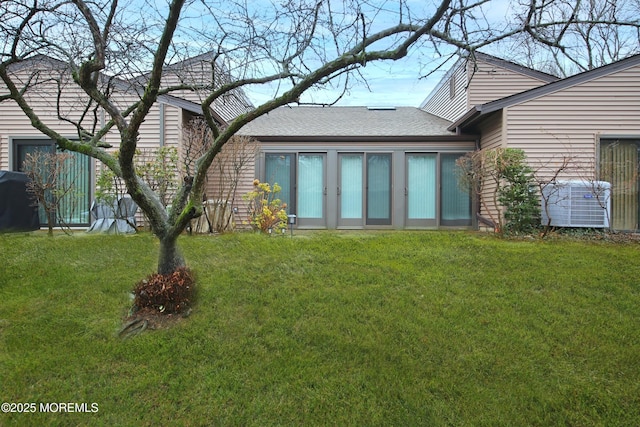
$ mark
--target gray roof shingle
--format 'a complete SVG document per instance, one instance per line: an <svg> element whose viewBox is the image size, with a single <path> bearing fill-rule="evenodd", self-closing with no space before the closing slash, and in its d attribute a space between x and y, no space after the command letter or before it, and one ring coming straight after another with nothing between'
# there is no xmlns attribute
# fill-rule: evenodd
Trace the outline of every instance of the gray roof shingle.
<svg viewBox="0 0 640 427"><path fill-rule="evenodd" d="M357 137L365 136L378 137L411 136L450 136L454 134L447 129L452 123L414 107L380 108L354 107L286 106L274 110L251 122L241 129L240 134L257 137L266 136L340 137Z"/></svg>

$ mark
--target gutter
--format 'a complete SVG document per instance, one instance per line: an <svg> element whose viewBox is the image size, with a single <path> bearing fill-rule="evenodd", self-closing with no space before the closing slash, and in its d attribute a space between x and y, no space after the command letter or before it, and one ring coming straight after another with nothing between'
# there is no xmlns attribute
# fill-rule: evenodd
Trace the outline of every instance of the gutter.
<svg viewBox="0 0 640 427"><path fill-rule="evenodd" d="M468 126L477 120L483 113L483 105L477 105L473 107L446 129L448 130L460 134L460 129L463 125Z"/></svg>

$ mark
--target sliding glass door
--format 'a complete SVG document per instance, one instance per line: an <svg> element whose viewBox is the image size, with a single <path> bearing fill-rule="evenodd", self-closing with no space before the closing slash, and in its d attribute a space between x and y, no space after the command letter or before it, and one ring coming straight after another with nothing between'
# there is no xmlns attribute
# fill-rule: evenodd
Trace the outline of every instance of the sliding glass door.
<svg viewBox="0 0 640 427"><path fill-rule="evenodd" d="M282 202L287 204L287 213L297 215L296 223L300 226L326 226L325 200L326 196L326 155L322 153L291 153L275 154L267 153L265 157L265 181L273 185L277 183L281 188L281 192L277 196Z"/></svg>
<svg viewBox="0 0 640 427"><path fill-rule="evenodd" d="M434 153L419 153L417 154L407 154L406 159L406 188L407 204L406 208L407 214L407 225L412 226L436 226L437 176L437 155Z"/></svg>
<svg viewBox="0 0 640 427"><path fill-rule="evenodd" d="M366 225L391 225L391 154L386 153L384 154L367 154L367 189L366 193L367 203L367 214Z"/></svg>
<svg viewBox="0 0 640 427"><path fill-rule="evenodd" d="M630 139L612 139L601 141L600 153L599 180L610 182L611 186L611 211L610 224L613 229L623 231L634 231L639 229L640 207L639 197L640 181L640 140Z"/></svg>
<svg viewBox="0 0 640 427"><path fill-rule="evenodd" d="M58 184L57 190L64 190L64 194L58 196L52 192L48 196L52 198L56 197L60 199L54 202L57 206L57 212L52 213L54 223L70 226L88 226L90 221L90 202L91 192L90 188L91 168L90 158L83 154L72 152L65 152L69 155L65 157L63 164L59 165L57 175L53 177ZM23 172L28 154L41 153L53 154L56 150L52 141L44 140L14 140L14 170ZM47 214L40 206L40 219L42 226L47 224ZM52 172L43 171L44 176Z"/></svg>
<svg viewBox="0 0 640 427"><path fill-rule="evenodd" d="M297 204L298 208L297 217L298 224L302 226L309 225L318 226L322 226L326 225L325 216L325 197L326 193L325 176L325 154L304 154L300 153L298 157L298 199Z"/></svg>
<svg viewBox="0 0 640 427"><path fill-rule="evenodd" d="M391 153L376 154L368 153L341 153L338 158L339 168L338 208L339 212L338 225L343 226L361 227L365 225L391 225Z"/></svg>

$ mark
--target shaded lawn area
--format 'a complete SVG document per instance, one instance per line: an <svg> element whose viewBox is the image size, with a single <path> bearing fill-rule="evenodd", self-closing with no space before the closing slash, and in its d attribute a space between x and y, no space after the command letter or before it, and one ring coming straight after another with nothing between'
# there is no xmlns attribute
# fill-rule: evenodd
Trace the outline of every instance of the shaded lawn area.
<svg viewBox="0 0 640 427"><path fill-rule="evenodd" d="M640 245L568 241L506 241L470 232L402 232L319 232L291 237L267 237L248 233L211 237L182 237L180 243L198 279L198 303L190 317L170 329L147 332L124 341L116 336L130 304L128 293L136 282L154 270L158 245L150 234L130 236L61 235L51 238L37 234L0 235L0 402L66 402L98 404L97 413L42 413L0 413L0 425L245 425L395 425L510 426L519 425L632 426L640 421Z"/></svg>

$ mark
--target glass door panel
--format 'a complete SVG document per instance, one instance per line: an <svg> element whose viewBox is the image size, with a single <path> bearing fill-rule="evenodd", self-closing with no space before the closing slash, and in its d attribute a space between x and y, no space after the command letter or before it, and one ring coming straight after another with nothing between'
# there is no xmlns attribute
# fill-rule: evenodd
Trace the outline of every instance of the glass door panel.
<svg viewBox="0 0 640 427"><path fill-rule="evenodd" d="M435 223L436 215L436 154L409 154L406 159L407 177L407 218L416 225L427 225L425 220L433 220L429 222Z"/></svg>
<svg viewBox="0 0 640 427"><path fill-rule="evenodd" d="M387 225L391 224L391 154L367 154L367 190L366 194L367 202L367 218L366 223L369 225Z"/></svg>
<svg viewBox="0 0 640 427"><path fill-rule="evenodd" d="M362 225L363 213L363 154L344 154L340 156L339 164L340 170L340 185L339 198L340 220L349 220L354 225ZM340 221L344 224L348 221Z"/></svg>
<svg viewBox="0 0 640 427"><path fill-rule="evenodd" d="M462 154L441 154L441 225L450 225L454 226L459 225L471 225L471 198L469 194L459 188L456 172L456 161Z"/></svg>
<svg viewBox="0 0 640 427"><path fill-rule="evenodd" d="M269 183L273 189L274 184L278 184L281 188L280 192L275 196L287 205L287 213L296 213L295 198L295 175L293 158L294 154L265 154L265 181Z"/></svg>
<svg viewBox="0 0 640 427"><path fill-rule="evenodd" d="M610 223L613 230L628 231L634 231L639 228L640 208L639 198L640 178L640 141L634 140L616 140L601 140L599 172L599 179L611 183L611 212Z"/></svg>
<svg viewBox="0 0 640 427"><path fill-rule="evenodd" d="M299 154L298 159L298 209L297 216L300 225L324 225L325 183L325 154Z"/></svg>
<svg viewBox="0 0 640 427"><path fill-rule="evenodd" d="M89 224L90 219L89 182L90 160L88 156L78 153L72 152L68 152L72 156L64 160L65 164L63 168L63 173L58 177L58 181L62 183L63 188L68 188L69 192L61 199L58 214L60 220L67 224Z"/></svg>

